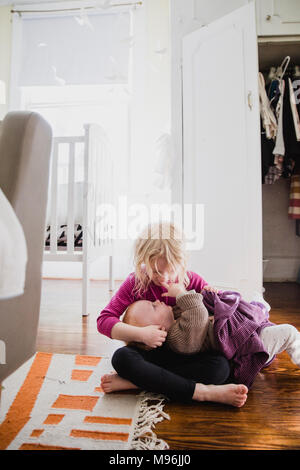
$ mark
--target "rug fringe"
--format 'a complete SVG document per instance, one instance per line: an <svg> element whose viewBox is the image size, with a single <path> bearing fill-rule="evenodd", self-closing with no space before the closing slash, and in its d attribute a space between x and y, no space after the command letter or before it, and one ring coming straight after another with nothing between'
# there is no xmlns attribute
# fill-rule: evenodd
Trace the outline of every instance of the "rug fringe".
<svg viewBox="0 0 300 470"><path fill-rule="evenodd" d="M166 419L170 420L170 416L162 410L165 404L166 398L165 396L146 392L142 392L140 395L141 399L139 409L139 413L136 421L131 444L131 449L136 450L164 450L169 449L168 445L163 439L158 439L152 428L154 428L157 423ZM153 404L150 405L150 402L158 402Z"/></svg>

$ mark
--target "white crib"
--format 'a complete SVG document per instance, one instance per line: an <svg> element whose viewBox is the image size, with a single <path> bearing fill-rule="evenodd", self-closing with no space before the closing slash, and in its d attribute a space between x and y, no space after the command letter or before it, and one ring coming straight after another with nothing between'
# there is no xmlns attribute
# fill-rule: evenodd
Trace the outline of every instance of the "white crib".
<svg viewBox="0 0 300 470"><path fill-rule="evenodd" d="M44 248L44 261L82 261L82 316L88 316L88 310L90 270L91 264L101 256L107 256L109 260L109 290L114 291L113 260L113 226L109 223L103 224L97 215L98 204L113 204L113 165L108 138L105 132L98 124L85 124L83 136L57 137L53 138L53 147L50 174L47 223L50 234L50 244ZM76 159L76 148L79 144L84 146L83 163L83 183L75 183ZM58 175L61 150L64 145L64 152L67 146L67 182L64 186L59 183ZM58 246L57 236L61 221L60 204L64 206L64 222L66 226L66 246ZM75 246L74 239L74 228L80 219L82 230L82 246ZM63 193L66 197L60 197Z"/></svg>

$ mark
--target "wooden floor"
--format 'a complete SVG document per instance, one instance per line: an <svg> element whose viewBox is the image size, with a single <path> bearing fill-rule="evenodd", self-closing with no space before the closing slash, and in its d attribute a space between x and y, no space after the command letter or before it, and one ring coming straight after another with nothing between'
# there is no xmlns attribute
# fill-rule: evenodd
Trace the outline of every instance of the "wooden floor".
<svg viewBox="0 0 300 470"><path fill-rule="evenodd" d="M222 450L230 449L237 450L253 449L264 450L300 450L300 369L292 364L287 353L282 353L275 361L256 378L245 405L240 409L213 403L197 403L190 405L183 405L179 403L167 403L164 409L170 416L172 420L157 424L155 431L158 437L164 439L169 445L171 450L213 449ZM50 352L95 355L109 355L123 343L106 338L98 333L96 327L97 314L107 303L110 298L106 282L92 281L91 294L91 311L89 317L82 319L80 310L81 296L81 281L43 280L40 323L36 350ZM291 323L300 330L300 285L295 283L265 283L265 297L272 307L270 317L274 323Z"/></svg>

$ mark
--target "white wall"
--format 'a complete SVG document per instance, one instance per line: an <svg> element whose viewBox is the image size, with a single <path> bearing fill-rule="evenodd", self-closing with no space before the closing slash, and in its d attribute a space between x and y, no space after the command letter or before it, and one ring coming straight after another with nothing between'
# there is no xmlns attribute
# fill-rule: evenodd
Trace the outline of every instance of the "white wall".
<svg viewBox="0 0 300 470"><path fill-rule="evenodd" d="M8 106L9 87L10 73L11 42L11 23L10 6L1 6L0 9L0 80L6 84L6 104L0 104L0 121L4 117L7 112Z"/></svg>
<svg viewBox="0 0 300 470"><path fill-rule="evenodd" d="M130 182L135 188L137 193L144 193L152 190L152 183L146 176L152 171L154 162L154 148L156 140L162 132L170 127L170 102L171 98L170 75L170 40L169 17L169 0L145 0L145 7L136 11L136 30L133 53L133 84L132 88L133 98L132 173L134 180Z"/></svg>

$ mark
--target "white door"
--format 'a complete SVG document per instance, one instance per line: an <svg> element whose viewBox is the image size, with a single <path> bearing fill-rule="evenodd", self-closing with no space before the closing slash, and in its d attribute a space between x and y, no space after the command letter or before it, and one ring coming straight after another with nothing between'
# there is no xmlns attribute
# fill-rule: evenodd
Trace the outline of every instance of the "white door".
<svg viewBox="0 0 300 470"><path fill-rule="evenodd" d="M255 291L262 292L262 219L260 125L258 91L258 67L257 42L254 4L251 3L184 37L183 45L183 198L185 213L189 212L187 204L193 204L195 224L195 204L203 205L204 211L203 225L196 226L199 235L203 229L203 245L194 250L195 244L189 242L189 268L203 276L210 285L226 290L236 290L250 300Z"/></svg>

